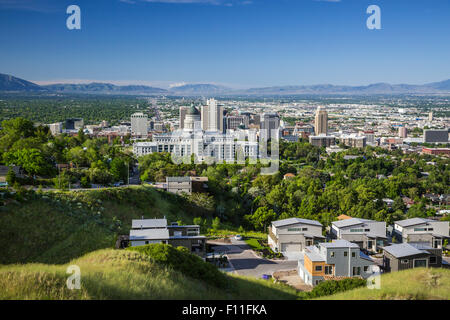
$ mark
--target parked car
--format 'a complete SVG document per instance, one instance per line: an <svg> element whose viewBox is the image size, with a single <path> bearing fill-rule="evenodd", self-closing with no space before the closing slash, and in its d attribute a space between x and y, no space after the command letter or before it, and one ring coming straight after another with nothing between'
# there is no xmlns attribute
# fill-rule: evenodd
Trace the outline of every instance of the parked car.
<svg viewBox="0 0 450 320"><path fill-rule="evenodd" d="M241 241L243 238L241 235L237 235L233 238L235 238L235 240Z"/></svg>

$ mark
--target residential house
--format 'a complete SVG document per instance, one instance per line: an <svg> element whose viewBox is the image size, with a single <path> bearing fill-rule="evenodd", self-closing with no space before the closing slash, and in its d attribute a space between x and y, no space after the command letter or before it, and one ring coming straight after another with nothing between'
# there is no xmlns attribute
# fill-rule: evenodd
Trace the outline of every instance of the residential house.
<svg viewBox="0 0 450 320"><path fill-rule="evenodd" d="M442 249L445 239L449 239L449 221L442 221L423 218L413 218L405 220L397 221L394 224L394 229L393 233L397 240L401 242L412 243L425 243L434 248Z"/></svg>
<svg viewBox="0 0 450 320"><path fill-rule="evenodd" d="M185 193L190 194L194 192L205 192L209 186L207 186L208 178L206 177L194 177L185 176L181 177L166 177L166 187L168 192L177 193Z"/></svg>
<svg viewBox="0 0 450 320"><path fill-rule="evenodd" d="M368 256L361 252L357 244L344 240L334 240L333 242L323 243L316 245L306 247L302 256L299 260L298 267L298 271L299 275L306 284L314 286L325 280L336 280L351 277L360 277L366 279L375 273L379 272L379 269L374 261Z"/></svg>
<svg viewBox="0 0 450 320"><path fill-rule="evenodd" d="M332 222L331 233L332 237L336 239L344 239L356 243L362 249L375 252L381 249L381 247L385 245L387 241L386 232L386 222L357 218L352 218Z"/></svg>
<svg viewBox="0 0 450 320"><path fill-rule="evenodd" d="M274 251L283 253L288 252L301 252L306 247L325 240L325 238L322 234L322 224L317 221L307 219L295 218L282 219L284 220L273 221L269 227L268 242L270 246Z"/></svg>
<svg viewBox="0 0 450 320"><path fill-rule="evenodd" d="M165 219L150 219L132 220L132 227L129 238L130 246L137 246L156 243L160 243L169 244L175 247L181 246L188 248L190 252L203 257L206 252L206 237L200 235L200 226L196 225L184 225L182 226L175 222L170 225L167 225L167 220Z"/></svg>
<svg viewBox="0 0 450 320"><path fill-rule="evenodd" d="M400 244L393 244L383 248L384 253L383 256L383 268L387 271L397 271L419 267L442 267L442 249L434 248L426 244L416 243L402 243Z"/></svg>

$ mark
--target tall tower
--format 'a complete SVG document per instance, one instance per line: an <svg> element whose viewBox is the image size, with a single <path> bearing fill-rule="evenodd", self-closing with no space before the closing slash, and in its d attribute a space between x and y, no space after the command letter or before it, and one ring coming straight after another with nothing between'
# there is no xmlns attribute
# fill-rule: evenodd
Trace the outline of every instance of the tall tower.
<svg viewBox="0 0 450 320"><path fill-rule="evenodd" d="M433 112L429 112L428 119L429 122L432 122L433 120Z"/></svg>
<svg viewBox="0 0 450 320"><path fill-rule="evenodd" d="M142 113L135 113L131 115L131 127L132 135L134 136L147 137L148 131L148 116Z"/></svg>
<svg viewBox="0 0 450 320"><path fill-rule="evenodd" d="M315 135L325 134L326 135L328 131L328 115L326 110L321 106L320 105L317 109L315 117Z"/></svg>
<svg viewBox="0 0 450 320"><path fill-rule="evenodd" d="M179 129L184 129L184 123L186 115L187 108L182 106L179 109Z"/></svg>
<svg viewBox="0 0 450 320"><path fill-rule="evenodd" d="M207 105L202 107L201 109L202 129L206 131L214 131L223 132L223 106L218 106L216 99L207 99Z"/></svg>

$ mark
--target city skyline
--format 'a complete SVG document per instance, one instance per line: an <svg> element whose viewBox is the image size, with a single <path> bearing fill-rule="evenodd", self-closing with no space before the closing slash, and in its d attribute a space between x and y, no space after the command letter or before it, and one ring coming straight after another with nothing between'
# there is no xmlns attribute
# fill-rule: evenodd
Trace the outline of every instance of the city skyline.
<svg viewBox="0 0 450 320"><path fill-rule="evenodd" d="M369 30L366 26L368 1L316 1L312 0L294 1L153 1L76 1L81 9L81 30L67 30L66 25L68 1L13 1L1 0L0 5L0 39L7 49L0 53L0 68L2 72L40 83L95 82L131 83L167 87L182 83L212 83L238 88L290 85L332 84L347 85L365 85L378 82L418 84L441 81L449 78L450 66L446 62L450 53L449 35L444 32L450 25L446 15L450 6L447 1L437 0L430 8L425 1L375 1L381 9L382 30Z"/></svg>

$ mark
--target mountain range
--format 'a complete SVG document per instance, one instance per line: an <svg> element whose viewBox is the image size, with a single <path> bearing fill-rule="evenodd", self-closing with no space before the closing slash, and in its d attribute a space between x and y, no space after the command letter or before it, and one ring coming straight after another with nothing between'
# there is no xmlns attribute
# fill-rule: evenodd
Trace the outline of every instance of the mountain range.
<svg viewBox="0 0 450 320"><path fill-rule="evenodd" d="M211 84L187 84L176 86L166 89L143 85L127 85L121 86L108 83L101 83L95 82L87 84L61 84L39 85L10 75L0 74L0 92L31 92L64 93L109 94L140 95L173 95L188 96L211 95L247 95L251 96L264 95L298 95L302 94L315 95L353 95L390 94L450 94L450 79L448 80L420 85L402 84L377 83L364 86L351 86L324 84L314 85L303 85L277 86L258 88L242 89L238 90L219 85Z"/></svg>

